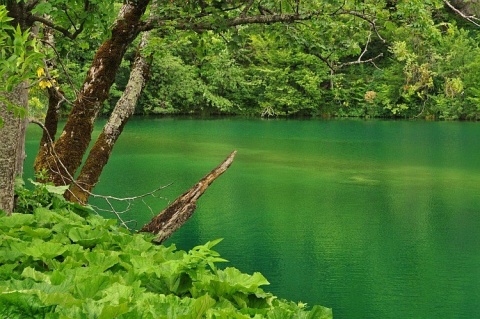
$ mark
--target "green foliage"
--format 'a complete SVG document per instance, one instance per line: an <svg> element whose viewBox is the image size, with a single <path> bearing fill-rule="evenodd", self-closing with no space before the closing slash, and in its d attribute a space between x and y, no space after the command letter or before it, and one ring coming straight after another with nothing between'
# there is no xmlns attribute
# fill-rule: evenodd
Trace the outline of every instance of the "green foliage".
<svg viewBox="0 0 480 319"><path fill-rule="evenodd" d="M41 62L42 55L38 52L36 39L29 39L30 35L29 30L22 31L19 25L15 27L11 25L12 18L8 17L6 7L0 4L0 79L2 79L2 84L0 87L0 91L9 92L21 82L35 77L35 72Z"/></svg>
<svg viewBox="0 0 480 319"><path fill-rule="evenodd" d="M136 109L137 114L234 114L276 116L314 116L319 115L377 117L423 117L447 119L478 119L479 84L478 73L479 58L478 31L454 16L441 0L419 1L319 1L301 2L300 11L314 10L320 13L310 20L288 24L255 24L226 28L225 19L239 16L243 7L243 1L172 1L151 8L156 16L165 18L158 31L154 31L144 54L152 57L153 61L147 85ZM49 70L70 101L75 99L76 90L84 79L96 50L108 34L108 27L121 4L112 2L90 2L86 9L79 1L57 0L38 4L33 11L39 14L47 12L56 23L71 32L84 28L88 33L79 33L74 41L61 36L56 38L56 48L66 73ZM101 114L109 115L127 83L135 51L135 45L127 52ZM260 6L253 5L247 16L271 12L294 13L297 9L295 1L262 1ZM203 30L183 24L189 20L214 25L213 30ZM38 92L30 100L37 114L42 115L40 107L44 101ZM48 58L55 58L55 51L43 48ZM371 58L375 63L360 63Z"/></svg>
<svg viewBox="0 0 480 319"><path fill-rule="evenodd" d="M458 28L451 24L439 24L438 29L443 31L431 41L423 36L422 42L418 42L422 37L417 36L406 39L409 41L395 42L392 48L392 53L398 62L403 68L403 85L397 89L401 92L401 99L395 104L406 106L398 112L408 116L420 116L447 119L478 119L477 89L479 83L478 70L480 49L477 39L469 32ZM390 65L391 69L395 64Z"/></svg>
<svg viewBox="0 0 480 319"><path fill-rule="evenodd" d="M190 252L179 251L173 246L153 245L149 234L132 234L116 225L116 221L106 219L91 213L78 215L78 207L61 201L56 195L62 191L58 188L36 185L39 190L34 195L24 190L18 194L23 201L26 196L30 202L38 197L43 204L28 204L28 209L22 206L23 213L14 213L10 216L0 215L0 317L6 318L259 318L331 318L331 310L317 305L307 312L303 305L281 300L260 288L269 282L260 274L247 275L232 267L220 269L215 264L225 261L213 249L221 240L216 240L193 248ZM51 203L43 207L48 191Z"/></svg>
<svg viewBox="0 0 480 319"><path fill-rule="evenodd" d="M155 60L152 69L152 82L146 89L138 110L157 113L219 113L250 114L268 116L324 115L378 117L424 117L454 119L474 119L478 117L478 71L478 42L473 33L457 27L445 9L442 1L360 2L356 1L334 2L324 3L323 11L336 10L340 6L345 14L321 15L316 19L293 25L253 25L217 32L205 32L198 34L176 32L174 36L164 37L152 47L163 49ZM359 55L364 60L378 56L381 52L384 57L372 63L357 63ZM372 30L370 16L375 16L378 34ZM286 2L282 4L282 10L290 12L295 10ZM272 10L279 8L268 2L264 5ZM349 12L363 13L366 19L361 16Z"/></svg>
<svg viewBox="0 0 480 319"><path fill-rule="evenodd" d="M28 181L34 186L33 189L26 188L22 179L17 177L15 185L16 201L15 199L16 212L25 214L32 213L37 208L41 208L41 207L53 209L67 209L80 215L85 216L92 212L91 208L74 203L67 202L63 197L64 192L68 189L68 186L55 186L51 184L46 184L35 182L31 180Z"/></svg>
<svg viewBox="0 0 480 319"><path fill-rule="evenodd" d="M21 30L19 25L15 27L11 24L12 18L8 17L8 13L4 5L0 5L0 93L10 92L18 85L22 82L30 79L35 78L35 73L39 65L41 65L43 56L39 51L37 47L37 40L34 38L30 38L30 34L29 30ZM3 94L0 94L0 102L5 103L10 110L14 112L17 116L26 116L26 111L24 108L14 104ZM0 120L0 126L3 124Z"/></svg>
<svg viewBox="0 0 480 319"><path fill-rule="evenodd" d="M241 14L245 2L233 0L199 1L171 1L148 9L155 10L154 15L162 18L158 32L154 31L144 54L153 58L149 81L135 111L142 114L239 114L273 116L310 116L323 115L379 117L424 117L446 119L477 119L479 115L479 63L478 29L465 23L439 0L419 1L319 1L301 2L300 11L314 10L320 12L314 18L297 23L281 24L257 24L227 27L224 21ZM74 40L56 34L54 50L47 46L41 47L46 58L61 61L61 70L46 69L50 79L54 79L64 92L67 100L74 101L96 51L109 33L109 27L121 4L113 1L90 1L86 3L70 0L56 0L38 3L33 10L34 14L48 14L55 24L76 35ZM1 53L9 52L0 65L0 72L18 72L18 76L5 76L9 88L23 78L39 79L39 85L51 85L50 81L34 75L36 44L27 38L27 33L10 26L4 8L0 18L0 27L5 30L0 37ZM108 116L125 87L135 52L133 46L127 53L101 112ZM296 3L287 1L262 1L260 6L253 5L247 15L257 15L271 12L294 13L297 9ZM42 117L42 106L47 102L41 91L35 85L29 102L34 113ZM31 58L22 62L10 60L22 57L22 46L15 46L13 41L28 43L29 50L25 51ZM215 25L211 31L187 25L186 20ZM360 63L370 59L375 63Z"/></svg>

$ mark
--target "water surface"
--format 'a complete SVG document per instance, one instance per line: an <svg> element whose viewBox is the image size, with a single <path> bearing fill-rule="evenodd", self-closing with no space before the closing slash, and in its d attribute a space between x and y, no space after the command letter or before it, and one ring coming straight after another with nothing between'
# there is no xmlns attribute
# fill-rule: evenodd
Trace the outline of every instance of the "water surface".
<svg viewBox="0 0 480 319"><path fill-rule="evenodd" d="M480 123L402 121L214 119L150 119L132 119L121 137L95 191L99 193L125 197L146 192L160 185L173 184L159 194L162 198L146 199L152 211L139 201L124 218L136 220L139 227L218 164L233 150L239 151L231 168L214 183L200 200L195 215L166 244L174 243L183 250L216 238L225 238L216 249L236 267L247 273L262 272L272 284L267 289L284 298L332 307L336 318L480 318L480 147ZM29 148L34 150L37 144L30 139Z"/></svg>

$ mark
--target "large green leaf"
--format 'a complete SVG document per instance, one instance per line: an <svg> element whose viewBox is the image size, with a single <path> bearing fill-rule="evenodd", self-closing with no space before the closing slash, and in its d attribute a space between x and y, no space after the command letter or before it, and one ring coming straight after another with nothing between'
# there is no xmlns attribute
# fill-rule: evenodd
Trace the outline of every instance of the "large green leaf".
<svg viewBox="0 0 480 319"><path fill-rule="evenodd" d="M191 307L192 318L194 318L198 319L203 318L205 314L211 307L215 305L216 301L211 297L207 294L206 294L194 300L194 302Z"/></svg>
<svg viewBox="0 0 480 319"><path fill-rule="evenodd" d="M20 227L26 225L31 225L35 222L35 218L33 215L27 214L22 214L14 213L9 216L6 216L0 217L0 229L7 231L12 228L15 228Z"/></svg>
<svg viewBox="0 0 480 319"><path fill-rule="evenodd" d="M129 313L130 309L130 307L128 303L125 302L120 304L116 305L105 304L103 307L98 319L106 319L117 318L123 314L125 314Z"/></svg>
<svg viewBox="0 0 480 319"><path fill-rule="evenodd" d="M18 246L20 251L29 256L31 256L35 259L45 260L49 260L62 254L67 250L66 246L60 243L50 242L46 242L39 239L34 238L30 245L26 246L27 247L22 246Z"/></svg>
<svg viewBox="0 0 480 319"><path fill-rule="evenodd" d="M12 220L0 230L0 318L45 318L49 319L72 318L186 318L260 318L274 309L278 315L295 314L297 318L306 318L306 312L295 304L278 301L271 294L263 292L260 287L269 283L261 274L247 275L232 267L221 270L216 269L214 263L224 260L212 248L221 240L216 240L197 246L189 252L177 251L174 245L169 247L154 245L146 240L153 237L138 234L133 235L118 227L115 222L96 216L81 217L65 208L48 209L36 208L33 215L15 214ZM315 314L322 313L320 308L315 310ZM0 220L7 220L11 217L0 217Z"/></svg>
<svg viewBox="0 0 480 319"><path fill-rule="evenodd" d="M103 229L92 229L88 227L76 227L69 230L68 235L70 239L74 242L79 244L84 247L88 248L93 247L107 239L108 235L107 231Z"/></svg>
<svg viewBox="0 0 480 319"><path fill-rule="evenodd" d="M119 257L120 253L115 251L99 251L95 250L93 251L85 253L85 258L89 263L90 267L95 267L99 272L103 272L108 269L119 263L120 261Z"/></svg>
<svg viewBox="0 0 480 319"><path fill-rule="evenodd" d="M50 237L52 233L51 229L38 227L24 226L23 225L20 229L20 231L22 231L26 234L34 238L46 239L46 238Z"/></svg>
<svg viewBox="0 0 480 319"><path fill-rule="evenodd" d="M332 309L330 308L323 307L318 305L315 305L310 312L307 317L309 319L332 319L333 317Z"/></svg>
<svg viewBox="0 0 480 319"><path fill-rule="evenodd" d="M75 295L82 299L92 299L96 298L98 299L104 294L104 290L109 288L112 284L116 282L116 278L111 276L111 274L103 274L98 272L92 271L88 268L84 268L86 270L78 271L74 278L75 289L74 287ZM93 273L96 276L92 276Z"/></svg>

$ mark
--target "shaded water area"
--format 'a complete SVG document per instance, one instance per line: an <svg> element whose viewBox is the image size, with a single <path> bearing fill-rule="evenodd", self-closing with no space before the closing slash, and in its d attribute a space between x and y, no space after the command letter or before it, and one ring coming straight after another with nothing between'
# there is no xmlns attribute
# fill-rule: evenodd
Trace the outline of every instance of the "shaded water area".
<svg viewBox="0 0 480 319"><path fill-rule="evenodd" d="M215 238L225 238L215 249L234 266L249 274L259 270L271 283L266 289L283 298L331 307L336 318L480 318L480 123L396 121L332 120L188 119L150 119L132 119L121 137L95 191L116 196L129 196L149 191L160 185L173 184L159 194L162 198L148 198L152 212L141 202L136 203L125 218L137 220L139 227L218 164L235 148L238 152L232 167L213 184L199 201L196 213L167 243L186 250ZM32 153L38 147L32 136L27 145Z"/></svg>

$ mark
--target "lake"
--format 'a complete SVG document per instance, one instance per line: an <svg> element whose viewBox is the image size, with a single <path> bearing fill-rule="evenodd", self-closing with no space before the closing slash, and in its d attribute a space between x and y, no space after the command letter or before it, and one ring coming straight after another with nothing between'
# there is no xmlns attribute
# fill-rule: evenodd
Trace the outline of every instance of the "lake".
<svg viewBox="0 0 480 319"><path fill-rule="evenodd" d="M159 186L173 183L155 197L136 202L123 218L137 220L137 229L217 165L233 150L238 150L234 163L226 173L217 179L200 200L193 218L166 242L185 250L217 238L225 238L215 249L234 266L247 273L261 272L272 284L263 288L283 298L331 307L335 318L480 318L480 123L364 120L268 120L239 118L207 119L169 118L137 118L129 122L117 145L96 189L96 193L118 196L131 196L147 192ZM38 130L30 127L27 146L30 154L26 166L31 165L37 145Z"/></svg>

